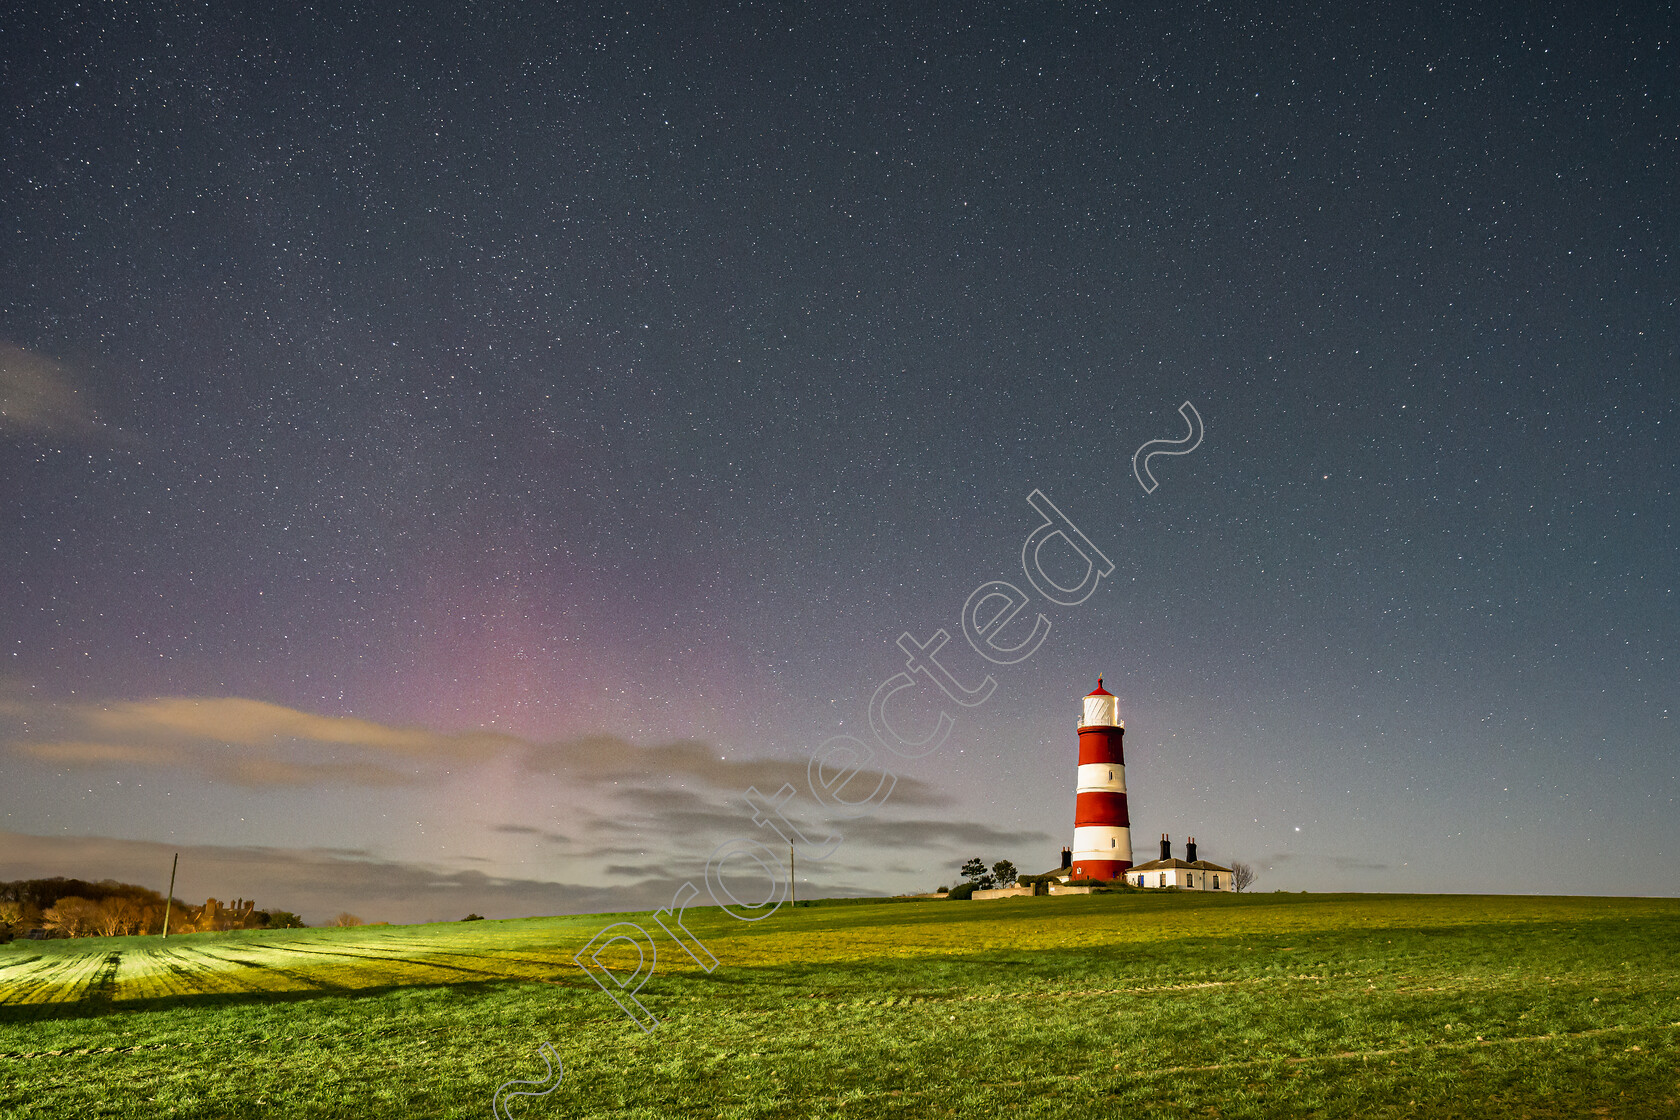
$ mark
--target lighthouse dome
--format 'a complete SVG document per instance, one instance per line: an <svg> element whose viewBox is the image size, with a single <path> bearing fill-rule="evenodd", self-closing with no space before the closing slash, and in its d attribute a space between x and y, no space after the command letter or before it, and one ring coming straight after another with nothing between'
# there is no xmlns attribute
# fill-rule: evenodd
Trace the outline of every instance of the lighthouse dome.
<svg viewBox="0 0 1680 1120"><path fill-rule="evenodd" d="M1119 727L1123 725L1119 717L1117 697L1105 690L1100 676L1096 689L1083 698L1080 727L1103 726Z"/></svg>

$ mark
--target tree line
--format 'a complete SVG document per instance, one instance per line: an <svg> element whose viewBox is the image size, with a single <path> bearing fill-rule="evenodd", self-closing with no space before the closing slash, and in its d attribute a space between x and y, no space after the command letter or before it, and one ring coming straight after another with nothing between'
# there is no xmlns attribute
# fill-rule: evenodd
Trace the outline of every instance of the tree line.
<svg viewBox="0 0 1680 1120"><path fill-rule="evenodd" d="M0 881L0 943L41 931L55 937L116 936L162 933L167 908L169 933L268 928L300 928L304 924L296 914L281 910L256 910L255 903L242 898L226 904L212 898L197 906L176 899L171 902L149 888L107 879L96 882L57 877L48 879Z"/></svg>

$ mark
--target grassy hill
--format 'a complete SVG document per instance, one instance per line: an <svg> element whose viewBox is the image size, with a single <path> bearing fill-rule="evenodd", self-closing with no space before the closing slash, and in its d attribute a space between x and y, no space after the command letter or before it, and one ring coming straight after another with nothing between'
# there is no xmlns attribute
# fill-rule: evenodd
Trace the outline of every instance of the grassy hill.
<svg viewBox="0 0 1680 1120"><path fill-rule="evenodd" d="M641 997L663 1024L650 1035L633 1026L569 958L611 920L651 921L627 914L418 926L15 943L0 948L0 1117L488 1117L497 1085L545 1075L538 1047L549 1042L565 1064L565 1080L551 1096L513 1098L515 1117L1261 1117L1664 1117L1680 1116L1680 900L1436 896L1125 894L980 902L884 902L800 906L748 925L711 910L689 910L687 924L722 962L710 976L661 935L657 971Z"/></svg>

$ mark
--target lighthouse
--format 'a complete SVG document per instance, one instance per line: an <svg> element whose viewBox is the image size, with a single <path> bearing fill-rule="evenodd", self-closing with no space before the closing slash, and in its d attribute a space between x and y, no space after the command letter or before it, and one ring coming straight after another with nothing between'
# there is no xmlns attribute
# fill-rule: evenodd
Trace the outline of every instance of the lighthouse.
<svg viewBox="0 0 1680 1120"><path fill-rule="evenodd" d="M1095 690L1084 697L1078 735L1079 744L1072 879L1119 880L1132 865L1122 743L1125 726L1119 717L1117 697L1105 690L1100 676Z"/></svg>

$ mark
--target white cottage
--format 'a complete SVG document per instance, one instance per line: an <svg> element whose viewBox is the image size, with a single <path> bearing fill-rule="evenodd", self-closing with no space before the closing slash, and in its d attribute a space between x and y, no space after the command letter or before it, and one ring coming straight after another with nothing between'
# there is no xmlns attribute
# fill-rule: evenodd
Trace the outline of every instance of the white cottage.
<svg viewBox="0 0 1680 1120"><path fill-rule="evenodd" d="M1188 890L1233 891L1232 869L1197 858L1195 838L1191 836L1186 847L1187 861L1172 857L1169 837L1164 833L1161 838L1161 857L1153 861L1133 866L1124 873L1125 881L1134 886L1155 889L1174 887Z"/></svg>

